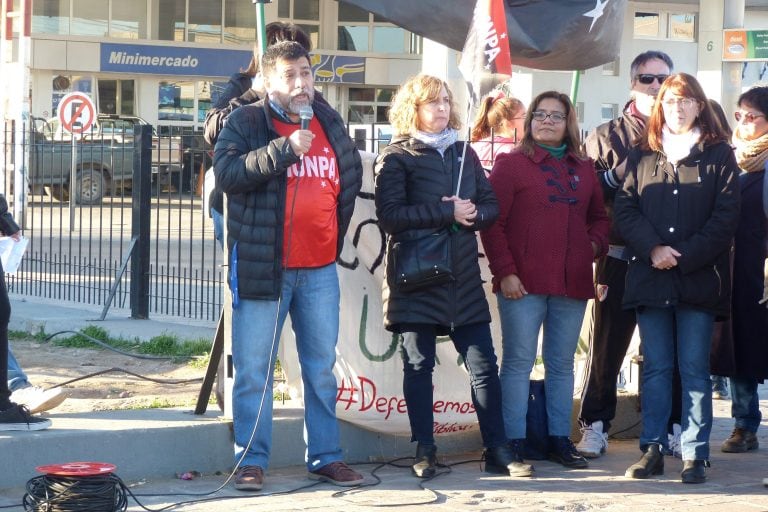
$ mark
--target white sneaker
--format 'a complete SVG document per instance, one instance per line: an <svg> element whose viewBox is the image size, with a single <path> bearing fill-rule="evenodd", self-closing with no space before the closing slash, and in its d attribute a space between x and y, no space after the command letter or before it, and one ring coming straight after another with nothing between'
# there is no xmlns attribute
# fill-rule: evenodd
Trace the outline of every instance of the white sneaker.
<svg viewBox="0 0 768 512"><path fill-rule="evenodd" d="M58 406L68 397L62 388L45 389L35 386L29 386L12 392L12 394L10 398L12 402L25 406L31 414L34 414L52 409Z"/></svg>
<svg viewBox="0 0 768 512"><path fill-rule="evenodd" d="M603 421L596 421L581 428L582 436L581 440L576 446L577 451L585 458L597 458L606 452L608 443L608 438L607 434L603 432Z"/></svg>
<svg viewBox="0 0 768 512"><path fill-rule="evenodd" d="M673 433L668 435L669 454L677 458L682 459L681 432L681 425L676 423L672 425Z"/></svg>

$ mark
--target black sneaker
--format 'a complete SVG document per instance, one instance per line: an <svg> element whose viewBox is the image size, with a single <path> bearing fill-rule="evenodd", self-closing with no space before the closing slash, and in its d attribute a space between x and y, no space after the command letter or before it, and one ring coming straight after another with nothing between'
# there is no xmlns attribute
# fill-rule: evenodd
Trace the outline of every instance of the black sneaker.
<svg viewBox="0 0 768 512"><path fill-rule="evenodd" d="M550 436L550 445L549 460L557 462L568 468L582 469L588 467L588 462L578 451L570 439L565 436Z"/></svg>
<svg viewBox="0 0 768 512"><path fill-rule="evenodd" d="M0 431L29 431L42 430L51 426L52 422L48 419L31 415L26 407L21 405L13 404L10 408L0 412Z"/></svg>

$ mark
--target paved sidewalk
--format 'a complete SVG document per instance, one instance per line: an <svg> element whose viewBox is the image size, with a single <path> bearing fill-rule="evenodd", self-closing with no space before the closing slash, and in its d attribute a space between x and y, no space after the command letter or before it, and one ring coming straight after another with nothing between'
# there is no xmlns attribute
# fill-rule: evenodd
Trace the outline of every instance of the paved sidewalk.
<svg viewBox="0 0 768 512"><path fill-rule="evenodd" d="M518 512L539 511L606 511L631 512L664 511L751 512L768 511L768 489L763 486L762 479L768 476L768 426L765 421L759 435L762 449L746 454L726 454L719 451L720 444L730 433L732 421L729 417L730 401L714 401L716 418L712 436L712 467L708 472L708 482L700 485L683 485L679 480L681 461L667 456L665 476L644 481L626 479L623 475L626 468L640 457L636 440L612 441L607 455L591 462L587 470L567 470L549 461L535 461L536 477L528 479L514 479L482 473L477 452L440 460L452 467L433 480L421 482L410 475L409 469L386 466L375 472L380 485L338 492L342 489L308 480L303 465L269 470L262 494L245 493L234 490L230 484L213 495L208 495L224 482L226 475L207 475L188 481L173 479L142 480L126 482L146 507L156 510L180 502L204 498L209 501L180 505L172 509L199 512L250 511L260 509L276 512L302 510L342 510L346 512L369 511L395 507L399 510L472 511L514 510ZM0 506L20 503L24 489L13 489L0 492ZM372 474L377 465L365 464L356 467L367 475L366 483L374 484L377 479ZM129 497L129 511L137 512L143 509ZM761 387L762 396L768 398L768 385ZM761 409L768 410L768 400L762 400ZM19 507L6 510L23 510Z"/></svg>

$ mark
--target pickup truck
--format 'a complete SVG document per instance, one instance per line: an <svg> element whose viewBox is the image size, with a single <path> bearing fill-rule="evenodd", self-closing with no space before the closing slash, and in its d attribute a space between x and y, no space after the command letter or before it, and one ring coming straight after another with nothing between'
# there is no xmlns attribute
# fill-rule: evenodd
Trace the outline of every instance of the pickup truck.
<svg viewBox="0 0 768 512"><path fill-rule="evenodd" d="M115 187L124 185L132 180L133 172L133 146L116 140L79 137L77 141L75 201L80 204L99 204L106 193ZM70 172L72 160L72 140L62 136L57 136L56 129L52 122L33 117L28 141L29 149L29 161L28 180L32 193L40 193L46 189L56 199L65 200L69 198Z"/></svg>
<svg viewBox="0 0 768 512"><path fill-rule="evenodd" d="M86 133L74 135L78 149L78 183L76 201L82 204L98 204L104 195L119 188L130 188L133 175L134 126L150 124L140 117L99 115L93 126ZM30 181L34 191L44 187L58 200L69 200L69 173L71 158L71 143L73 135L63 130L57 118L46 120L34 119L33 142L36 166L31 165ZM181 174L183 166L183 151L181 137L159 136L153 129L151 165L154 180L159 188L172 182L172 176Z"/></svg>

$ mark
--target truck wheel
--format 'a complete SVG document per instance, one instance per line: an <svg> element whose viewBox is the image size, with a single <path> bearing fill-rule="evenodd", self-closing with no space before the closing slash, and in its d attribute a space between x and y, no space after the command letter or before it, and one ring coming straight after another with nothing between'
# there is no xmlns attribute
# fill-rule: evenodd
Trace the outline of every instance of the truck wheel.
<svg viewBox="0 0 768 512"><path fill-rule="evenodd" d="M50 185L50 193L53 198L59 201L64 202L69 201L69 190L67 185L63 185L59 184L60 185Z"/></svg>
<svg viewBox="0 0 768 512"><path fill-rule="evenodd" d="M105 188L105 183L103 175L99 170L87 168L78 172L77 177L77 185L75 199L78 204L90 205L99 204L104 196Z"/></svg>

